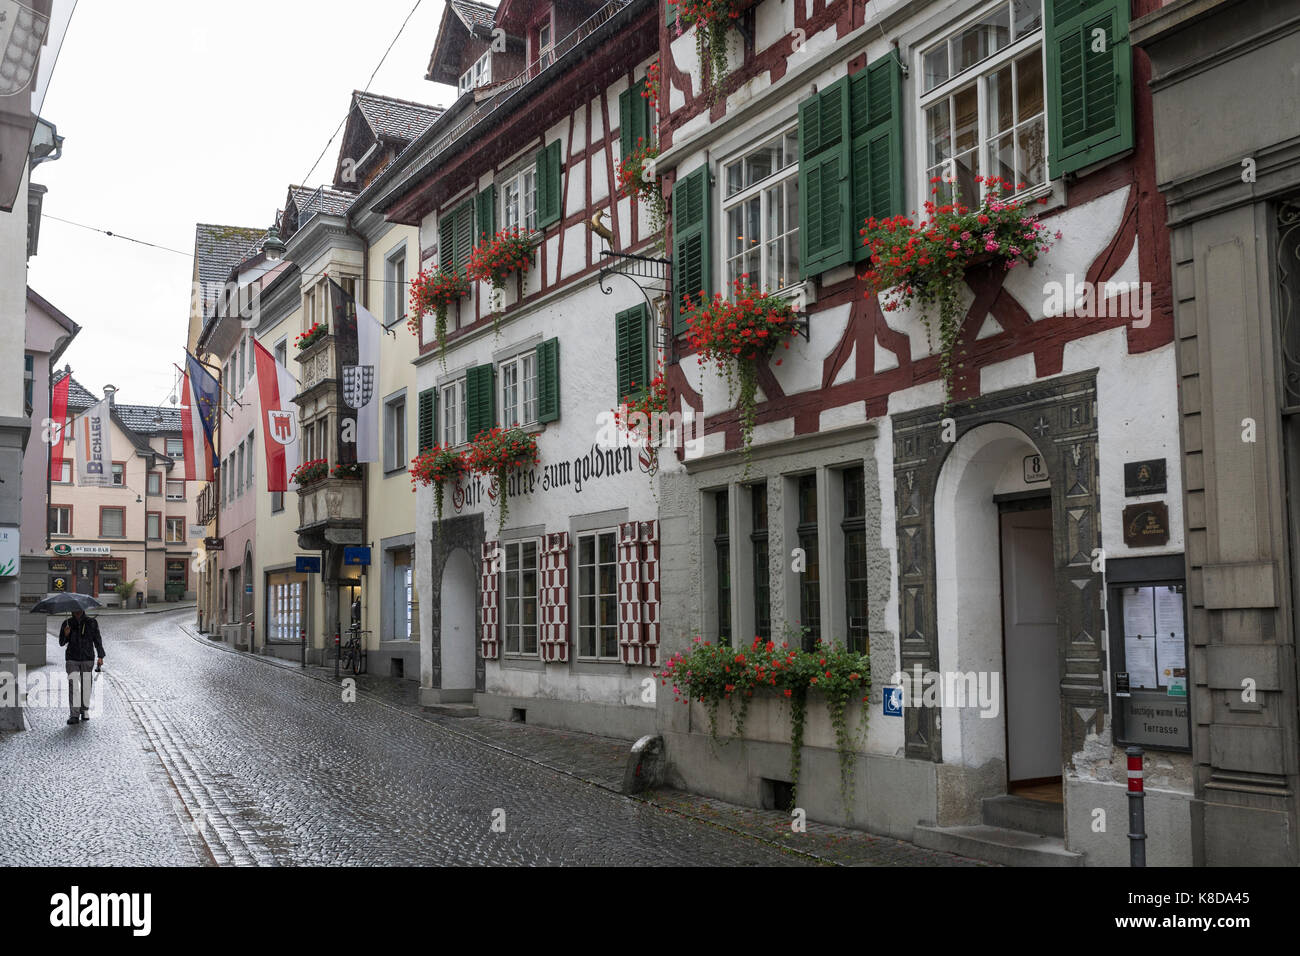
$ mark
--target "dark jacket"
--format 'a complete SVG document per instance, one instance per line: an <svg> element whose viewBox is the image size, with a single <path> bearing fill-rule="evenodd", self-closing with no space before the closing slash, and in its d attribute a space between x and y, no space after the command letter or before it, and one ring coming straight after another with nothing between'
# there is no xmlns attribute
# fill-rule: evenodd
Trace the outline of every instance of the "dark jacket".
<svg viewBox="0 0 1300 956"><path fill-rule="evenodd" d="M69 617L59 628L59 644L67 647L65 661L91 661L105 656L97 620L83 613L80 623L75 617ZM68 633L63 633L66 626Z"/></svg>

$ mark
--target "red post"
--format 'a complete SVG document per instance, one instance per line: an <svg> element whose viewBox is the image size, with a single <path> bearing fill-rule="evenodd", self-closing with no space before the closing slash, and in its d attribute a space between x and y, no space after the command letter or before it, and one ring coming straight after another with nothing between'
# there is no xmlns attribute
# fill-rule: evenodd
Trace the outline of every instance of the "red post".
<svg viewBox="0 0 1300 956"><path fill-rule="evenodd" d="M1128 774L1130 865L1134 867L1146 867L1145 849L1144 795L1143 762L1144 751L1139 747L1131 746L1126 749Z"/></svg>

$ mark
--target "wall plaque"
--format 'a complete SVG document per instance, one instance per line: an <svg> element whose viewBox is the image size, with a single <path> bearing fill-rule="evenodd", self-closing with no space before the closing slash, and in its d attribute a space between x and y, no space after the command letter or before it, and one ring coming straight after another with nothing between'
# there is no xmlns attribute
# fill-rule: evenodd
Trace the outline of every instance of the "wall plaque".
<svg viewBox="0 0 1300 956"><path fill-rule="evenodd" d="M1124 470L1125 495L1131 497L1152 494L1164 494L1167 490L1166 459L1151 460L1125 463Z"/></svg>
<svg viewBox="0 0 1300 956"><path fill-rule="evenodd" d="M1153 547L1167 544L1169 539L1168 505L1161 501L1126 506L1122 513L1124 543L1130 547Z"/></svg>

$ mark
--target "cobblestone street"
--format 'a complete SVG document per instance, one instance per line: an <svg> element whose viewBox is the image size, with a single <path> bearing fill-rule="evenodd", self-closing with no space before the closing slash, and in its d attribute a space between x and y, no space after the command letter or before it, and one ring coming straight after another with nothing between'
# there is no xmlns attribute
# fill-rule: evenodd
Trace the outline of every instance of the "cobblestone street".
<svg viewBox="0 0 1300 956"><path fill-rule="evenodd" d="M794 840L772 836L782 817L665 791L639 801L612 792L599 770L618 755L615 742L485 721L429 717L375 692L345 703L337 686L258 659L206 646L185 630L193 611L104 618L106 658L96 711L88 723L68 727L62 704L27 708L28 732L0 736L0 806L0 863L7 865L398 865L402 864L579 865L816 865L837 862L872 865L939 865L973 862L865 834L810 826L806 848L784 849ZM62 651L51 637L48 667L27 676L46 683L62 681ZM550 766L581 749L575 770Z"/></svg>

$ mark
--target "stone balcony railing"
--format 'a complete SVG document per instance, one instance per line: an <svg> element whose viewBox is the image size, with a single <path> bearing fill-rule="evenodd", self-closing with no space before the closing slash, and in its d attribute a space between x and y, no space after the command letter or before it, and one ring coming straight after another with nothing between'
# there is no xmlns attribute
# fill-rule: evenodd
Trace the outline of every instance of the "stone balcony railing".
<svg viewBox="0 0 1300 956"><path fill-rule="evenodd" d="M305 349L301 350L295 358L301 364L301 371L299 375L299 394L303 394L325 381L333 380L334 374L334 355L333 348L334 336L326 335Z"/></svg>
<svg viewBox="0 0 1300 956"><path fill-rule="evenodd" d="M363 481L330 477L313 483L299 490L299 522L298 531L301 547L318 548L330 544L360 544L362 536Z"/></svg>

